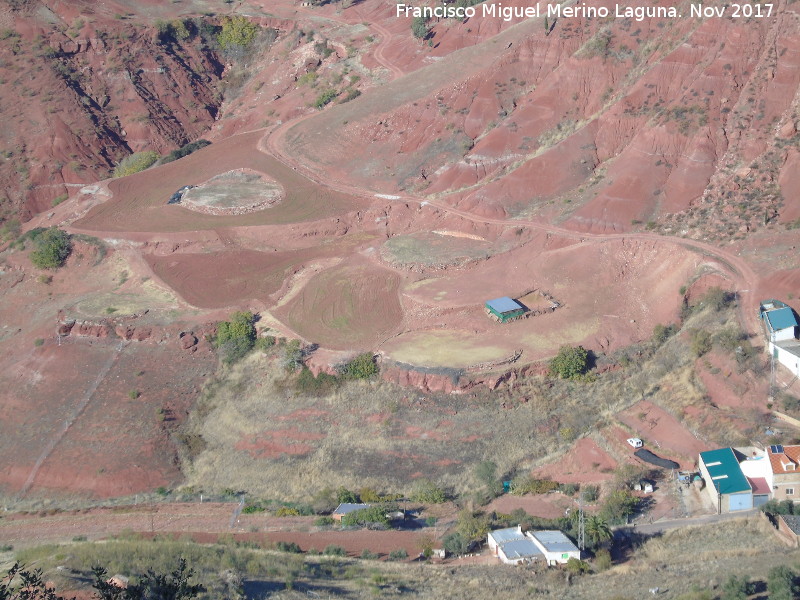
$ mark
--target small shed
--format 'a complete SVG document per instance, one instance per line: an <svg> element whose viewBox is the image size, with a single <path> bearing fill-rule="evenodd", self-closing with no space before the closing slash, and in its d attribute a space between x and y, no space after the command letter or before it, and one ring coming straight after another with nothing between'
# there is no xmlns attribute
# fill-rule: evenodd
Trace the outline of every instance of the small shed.
<svg viewBox="0 0 800 600"><path fill-rule="evenodd" d="M485 302L486 313L503 323L522 317L525 312L525 308L518 302L509 297L502 297L491 300Z"/></svg>
<svg viewBox="0 0 800 600"><path fill-rule="evenodd" d="M780 301L772 299L760 302L761 317L764 321L768 337L768 341L775 342L786 340L791 340L796 338L797 329L800 325L794 312L791 307Z"/></svg>
<svg viewBox="0 0 800 600"><path fill-rule="evenodd" d="M337 521L341 521L343 516L350 513L360 510L368 508L372 505L371 504L355 503L342 503L334 510L332 514L332 518Z"/></svg>

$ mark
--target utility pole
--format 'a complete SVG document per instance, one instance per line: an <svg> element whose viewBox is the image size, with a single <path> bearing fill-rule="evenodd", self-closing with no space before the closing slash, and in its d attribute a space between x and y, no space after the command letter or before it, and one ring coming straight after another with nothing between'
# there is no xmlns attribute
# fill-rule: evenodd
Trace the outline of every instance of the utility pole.
<svg viewBox="0 0 800 600"><path fill-rule="evenodd" d="M585 517L583 507L583 492L579 492L578 504L579 504L578 511L579 509L578 520L578 546L581 551L585 551Z"/></svg>

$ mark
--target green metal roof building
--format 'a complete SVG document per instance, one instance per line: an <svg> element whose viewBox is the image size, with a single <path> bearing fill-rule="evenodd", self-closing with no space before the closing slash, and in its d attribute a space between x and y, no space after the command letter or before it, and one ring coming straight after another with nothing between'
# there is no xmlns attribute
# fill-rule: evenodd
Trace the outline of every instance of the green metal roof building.
<svg viewBox="0 0 800 600"><path fill-rule="evenodd" d="M718 513L745 510L753 508L753 492L752 487L740 467L740 462L732 448L722 448L700 453L699 458L699 465L701 474L706 484L706 488L716 508Z"/></svg>
<svg viewBox="0 0 800 600"><path fill-rule="evenodd" d="M516 301L508 297L502 297L496 299L490 300L485 303L485 307L488 313L502 323L521 317L525 312L525 308Z"/></svg>

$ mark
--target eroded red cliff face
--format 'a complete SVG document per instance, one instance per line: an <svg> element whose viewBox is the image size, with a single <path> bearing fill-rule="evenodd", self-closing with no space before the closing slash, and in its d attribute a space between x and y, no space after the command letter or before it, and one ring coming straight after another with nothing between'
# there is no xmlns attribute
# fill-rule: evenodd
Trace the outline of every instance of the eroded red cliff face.
<svg viewBox="0 0 800 600"><path fill-rule="evenodd" d="M95 13L89 5L77 11L73 3L53 3L51 10L34 1L28 9L14 11L4 4L0 9L0 115L4 124L0 137L3 154L0 163L0 191L4 214L17 213L24 219L44 210L79 185L107 177L114 164L129 153L148 149L163 154L201 136L215 120L221 99L217 84L224 68L189 20L189 38L181 39L161 33L153 23Z"/></svg>
<svg viewBox="0 0 800 600"><path fill-rule="evenodd" d="M430 61L418 60L413 72L378 91L296 126L286 137L294 150L305 154L320 171L335 176L344 172L374 189L443 194L449 203L487 217L532 216L562 222L576 230L600 232L630 231L651 221L666 232L721 239L746 233L775 220L794 220L799 212L794 199L798 117L796 99L800 77L800 22L794 4L777 4L770 18L725 18L559 19L547 34L540 21L524 22L475 47L475 52L438 56L437 43L476 35L477 22L442 21L434 25ZM676 9L688 12L688 5L676 2ZM367 152L369 161L357 159Z"/></svg>

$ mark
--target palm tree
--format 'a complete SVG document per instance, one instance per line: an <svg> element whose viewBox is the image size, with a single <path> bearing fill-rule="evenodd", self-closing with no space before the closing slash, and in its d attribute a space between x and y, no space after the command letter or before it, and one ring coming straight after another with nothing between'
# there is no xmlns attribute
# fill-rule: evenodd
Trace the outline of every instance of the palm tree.
<svg viewBox="0 0 800 600"><path fill-rule="evenodd" d="M585 529L586 534L593 543L597 544L603 541L610 540L612 537L612 533L608 524L602 517L595 515L591 515L586 518Z"/></svg>

